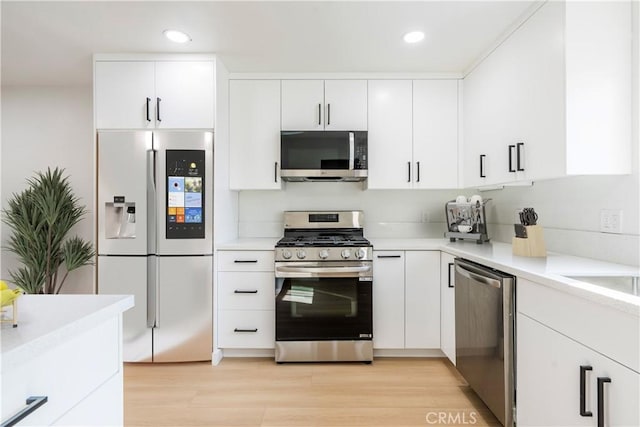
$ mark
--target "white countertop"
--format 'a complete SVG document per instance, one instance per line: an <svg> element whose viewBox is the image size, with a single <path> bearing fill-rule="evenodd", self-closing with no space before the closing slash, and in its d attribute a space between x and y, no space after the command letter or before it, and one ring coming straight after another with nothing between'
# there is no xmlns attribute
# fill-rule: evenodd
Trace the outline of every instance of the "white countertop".
<svg viewBox="0 0 640 427"><path fill-rule="evenodd" d="M2 358L0 372L26 361L93 327L102 322L125 311L134 306L134 297L130 295L22 295L18 300L17 306L18 312L18 327L14 328L10 323L3 323L0 330L0 350Z"/></svg>
<svg viewBox="0 0 640 427"><path fill-rule="evenodd" d="M516 256L512 254L512 248L510 244L495 242L479 244L468 241L451 242L447 239L437 239L405 238L401 239L385 238L369 238L375 251L396 250L400 251L415 250L438 250L477 262L492 268L598 302L612 306L640 317L640 297L589 283L568 278L563 276L640 276L640 268L631 266L549 252L546 257L539 258ZM273 250L278 238L244 238L218 245L218 250Z"/></svg>

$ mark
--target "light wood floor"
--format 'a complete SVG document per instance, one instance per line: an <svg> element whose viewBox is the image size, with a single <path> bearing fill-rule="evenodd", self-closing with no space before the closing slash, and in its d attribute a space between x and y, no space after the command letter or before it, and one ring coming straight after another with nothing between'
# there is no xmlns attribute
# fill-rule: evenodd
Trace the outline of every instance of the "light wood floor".
<svg viewBox="0 0 640 427"><path fill-rule="evenodd" d="M370 365L355 363L277 364L271 359L225 358L218 367L206 363L168 364L125 364L124 374L125 396L125 426L290 426L295 427L318 426L427 426L431 425L462 426L500 426L497 421L446 359L431 358L407 359L379 358Z"/></svg>

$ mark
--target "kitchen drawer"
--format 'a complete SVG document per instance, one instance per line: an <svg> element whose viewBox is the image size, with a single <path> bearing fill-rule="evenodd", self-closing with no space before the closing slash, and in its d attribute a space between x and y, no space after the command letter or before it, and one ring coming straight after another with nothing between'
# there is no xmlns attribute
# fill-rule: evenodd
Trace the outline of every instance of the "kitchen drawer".
<svg viewBox="0 0 640 427"><path fill-rule="evenodd" d="M115 375L119 374L120 366L120 339L118 318L111 318L90 330L78 335L18 366L2 373L2 420L24 408L26 398L33 396L47 396L49 401L26 417L19 425L24 426L37 426L50 425L72 409L79 402ZM106 408L114 409L106 404Z"/></svg>
<svg viewBox="0 0 640 427"><path fill-rule="evenodd" d="M218 275L218 307L222 310L274 310L275 306L275 277L273 272L220 272Z"/></svg>
<svg viewBox="0 0 640 427"><path fill-rule="evenodd" d="M610 358L635 371L640 373L640 324L638 317L590 300L520 278L518 278L516 286L517 304L517 311L522 313L592 349Z"/></svg>
<svg viewBox="0 0 640 427"><path fill-rule="evenodd" d="M218 341L219 348L273 349L275 346L275 310L219 310Z"/></svg>
<svg viewBox="0 0 640 427"><path fill-rule="evenodd" d="M218 271L274 271L274 251L218 251Z"/></svg>

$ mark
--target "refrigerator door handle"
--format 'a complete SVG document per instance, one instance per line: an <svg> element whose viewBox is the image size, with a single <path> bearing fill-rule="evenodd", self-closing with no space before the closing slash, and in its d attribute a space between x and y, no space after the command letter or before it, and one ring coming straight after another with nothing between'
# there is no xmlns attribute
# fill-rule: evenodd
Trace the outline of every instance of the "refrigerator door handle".
<svg viewBox="0 0 640 427"><path fill-rule="evenodd" d="M157 289L157 258L154 256L148 256L147 259L147 327L150 328L157 326Z"/></svg>
<svg viewBox="0 0 640 427"><path fill-rule="evenodd" d="M156 166L156 152L153 148L147 151L147 248L148 254L156 254L157 248L157 213L156 209L157 203L156 177L157 173Z"/></svg>

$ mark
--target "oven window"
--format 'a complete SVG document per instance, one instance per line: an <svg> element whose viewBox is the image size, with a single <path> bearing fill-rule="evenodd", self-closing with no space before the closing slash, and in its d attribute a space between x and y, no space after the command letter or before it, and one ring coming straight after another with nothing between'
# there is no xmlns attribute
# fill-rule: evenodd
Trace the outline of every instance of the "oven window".
<svg viewBox="0 0 640 427"><path fill-rule="evenodd" d="M281 138L281 169L301 169L306 170L333 169L344 170L349 169L349 139L348 132L283 132Z"/></svg>
<svg viewBox="0 0 640 427"><path fill-rule="evenodd" d="M279 291L276 300L276 340L324 340L347 339L371 339L372 306L371 281L361 281L357 278L288 278L286 279L277 279Z"/></svg>

